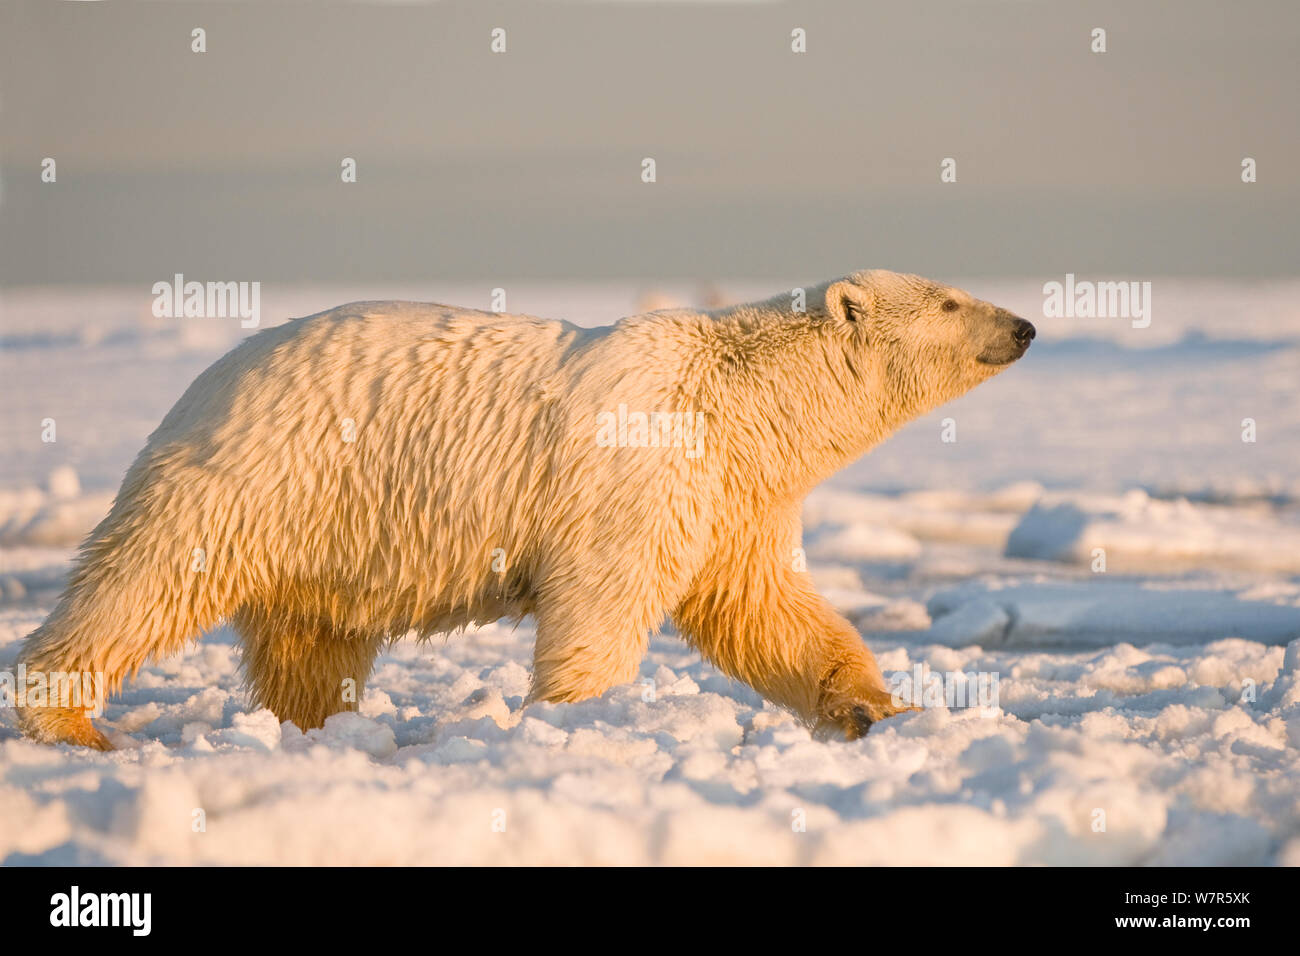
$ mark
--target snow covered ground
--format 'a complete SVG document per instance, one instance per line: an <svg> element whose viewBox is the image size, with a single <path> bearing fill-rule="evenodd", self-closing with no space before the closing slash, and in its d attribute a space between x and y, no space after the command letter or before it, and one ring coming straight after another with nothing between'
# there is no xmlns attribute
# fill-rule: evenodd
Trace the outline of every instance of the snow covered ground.
<svg viewBox="0 0 1300 956"><path fill-rule="evenodd" d="M183 655L145 669L100 721L120 749L110 755L39 747L18 738L11 708L0 708L0 861L8 863L871 863L1300 864L1300 283L1155 282L1152 326L1135 330L1126 319L1042 319L1040 281L965 282L964 286L1035 321L1040 336L1021 365L910 427L814 493L805 509L808 563L827 596L863 630L886 672L944 690L995 690L974 703L925 696L926 709L884 722L858 743L814 741L794 720L701 662L670 630L653 640L639 680L588 703L522 707L534 631L496 624L434 644L399 643L380 660L362 708L306 734L246 705L231 631L222 627ZM147 289L6 292L0 305L0 670L52 605L74 545L106 509L127 462L191 378L245 333L234 320L154 320ZM631 311L640 289L617 286L509 286L509 308L594 324ZM486 307L488 287L263 290L266 323L357 298L412 297ZM771 294L771 286L722 286L735 299ZM57 442L40 441L45 418L55 419ZM1253 419L1256 441L1243 442L1243 419Z"/></svg>

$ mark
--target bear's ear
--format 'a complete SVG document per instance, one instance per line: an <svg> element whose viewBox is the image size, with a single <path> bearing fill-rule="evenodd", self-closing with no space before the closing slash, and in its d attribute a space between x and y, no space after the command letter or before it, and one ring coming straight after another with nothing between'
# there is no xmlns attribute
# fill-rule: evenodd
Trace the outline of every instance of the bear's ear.
<svg viewBox="0 0 1300 956"><path fill-rule="evenodd" d="M831 284L826 291L825 306L828 313L837 321L856 322L869 316L871 307L871 296L867 290L849 280L841 280Z"/></svg>

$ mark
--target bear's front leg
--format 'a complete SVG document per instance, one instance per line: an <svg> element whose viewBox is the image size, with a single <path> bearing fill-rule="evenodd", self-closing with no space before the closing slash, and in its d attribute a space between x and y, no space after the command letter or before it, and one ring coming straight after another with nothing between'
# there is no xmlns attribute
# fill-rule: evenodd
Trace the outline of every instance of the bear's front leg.
<svg viewBox="0 0 1300 956"><path fill-rule="evenodd" d="M536 608L537 632L531 690L526 701L575 702L599 696L612 687L635 680L645 651L652 618L648 602L635 600L634 591L626 582L622 587L600 584L584 589L550 595Z"/></svg>
<svg viewBox="0 0 1300 956"><path fill-rule="evenodd" d="M894 700L876 661L854 627L820 596L795 556L798 533L797 517L789 517L780 526L750 529L746 534L734 535L704 569L672 616L682 634L708 659L728 675L747 683L771 701L794 710L818 736L841 735L851 740L864 735L875 722L913 708Z"/></svg>
<svg viewBox="0 0 1300 956"><path fill-rule="evenodd" d="M865 659L852 659L852 654L832 654L823 665L824 673L817 678L818 698L811 715L814 734L823 737L841 734L847 739L852 740L865 735L874 723L905 711L918 709L895 699L893 694L887 689L874 657L858 638L855 649L865 652Z"/></svg>

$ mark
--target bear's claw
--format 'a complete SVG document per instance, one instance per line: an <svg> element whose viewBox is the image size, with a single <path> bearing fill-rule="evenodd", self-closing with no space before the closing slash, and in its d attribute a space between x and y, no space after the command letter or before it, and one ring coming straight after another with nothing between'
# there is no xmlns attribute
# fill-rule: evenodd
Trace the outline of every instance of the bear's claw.
<svg viewBox="0 0 1300 956"><path fill-rule="evenodd" d="M855 706L849 714L853 732L848 738L851 739L866 735L875 721L865 707Z"/></svg>
<svg viewBox="0 0 1300 956"><path fill-rule="evenodd" d="M875 723L904 712L921 710L916 706L896 704L890 696L883 693L869 700L853 702L824 709L822 715L816 722L814 730L816 736L823 739L840 735L849 741L864 737Z"/></svg>

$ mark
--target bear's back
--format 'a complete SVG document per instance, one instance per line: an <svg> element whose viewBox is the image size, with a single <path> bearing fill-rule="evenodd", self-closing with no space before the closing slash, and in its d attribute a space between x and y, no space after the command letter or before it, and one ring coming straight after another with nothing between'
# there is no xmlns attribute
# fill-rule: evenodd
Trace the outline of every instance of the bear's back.
<svg viewBox="0 0 1300 956"><path fill-rule="evenodd" d="M507 613L492 594L523 587L522 580L491 573L493 551L501 549L523 562L546 484L547 451L556 438L549 412L564 387L562 372L566 354L603 335L560 322L410 302L360 302L284 323L251 337L199 376L152 434L123 485L129 494L187 514L197 536L218 521L258 540L262 578L302 581L349 581L353 594L369 594L365 569L388 568L391 578L379 594L355 602L381 616L429 628L454 616ZM443 600L426 605L428 594L443 594Z"/></svg>
<svg viewBox="0 0 1300 956"><path fill-rule="evenodd" d="M362 301L291 320L250 337L201 373L164 419L153 439L208 430L219 445L223 423L241 430L256 422L290 423L328 407L354 422L419 395L434 400L458 391L464 399L498 397L507 386L524 387L557 371L565 349L580 338L584 331L561 321L469 310L430 303L399 301ZM478 395L466 395L465 389L483 390Z"/></svg>

